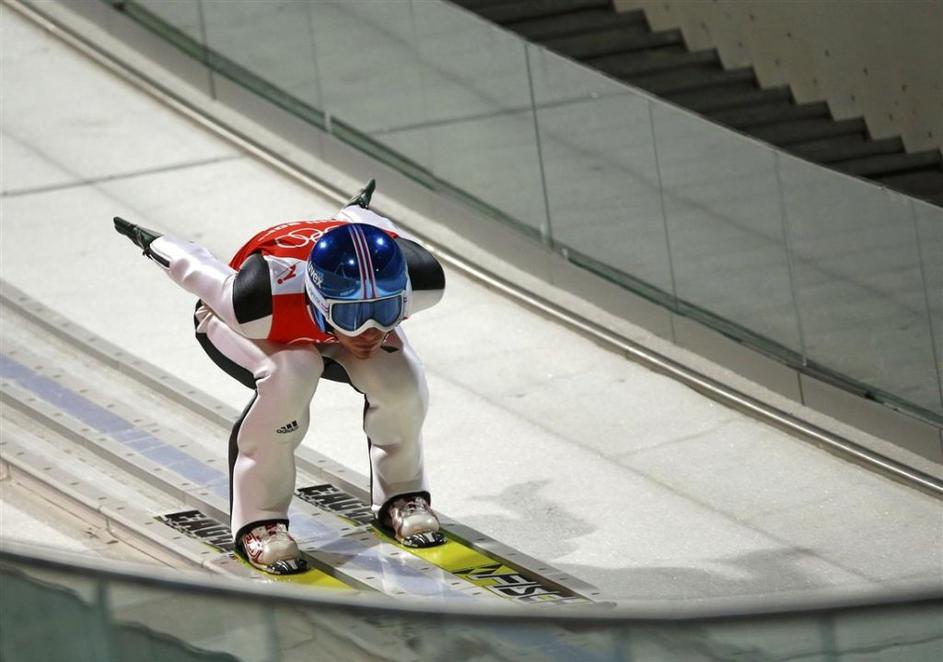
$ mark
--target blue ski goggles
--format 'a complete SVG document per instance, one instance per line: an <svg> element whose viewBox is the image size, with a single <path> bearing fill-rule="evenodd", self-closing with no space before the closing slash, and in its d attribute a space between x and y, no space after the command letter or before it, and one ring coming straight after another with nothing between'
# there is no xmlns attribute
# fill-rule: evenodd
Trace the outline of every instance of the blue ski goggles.
<svg viewBox="0 0 943 662"><path fill-rule="evenodd" d="M402 321L405 309L405 297L404 292L393 296L367 300L345 301L327 301L328 311L325 317L330 324L337 330L347 335L355 336L370 328L376 328L381 331L388 332Z"/></svg>

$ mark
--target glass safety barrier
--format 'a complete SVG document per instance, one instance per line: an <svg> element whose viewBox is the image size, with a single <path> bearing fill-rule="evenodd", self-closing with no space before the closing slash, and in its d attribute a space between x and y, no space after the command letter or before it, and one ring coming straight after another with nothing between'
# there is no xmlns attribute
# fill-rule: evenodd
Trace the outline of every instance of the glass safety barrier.
<svg viewBox="0 0 943 662"><path fill-rule="evenodd" d="M344 597L282 585L256 584L189 573L128 566L107 570L102 562L65 560L8 545L0 553L0 659L22 662L65 660L72 662L274 662L282 660L439 660L469 657L478 660L538 660L542 661L668 659L830 660L892 659L896 661L940 659L943 647L940 592L919 591L867 597L873 604L834 599L785 604L728 601L724 604L657 603L622 606L472 608L452 602L393 601L370 595Z"/></svg>

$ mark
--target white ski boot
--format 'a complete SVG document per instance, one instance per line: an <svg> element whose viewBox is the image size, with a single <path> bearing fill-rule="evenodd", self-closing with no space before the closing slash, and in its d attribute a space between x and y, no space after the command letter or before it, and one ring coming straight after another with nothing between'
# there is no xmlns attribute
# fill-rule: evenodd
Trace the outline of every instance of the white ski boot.
<svg viewBox="0 0 943 662"><path fill-rule="evenodd" d="M288 531L287 525L283 522L266 522L254 527L242 535L238 545L241 549L241 556L253 566L270 574L281 575L296 574L307 570L307 565L304 559L300 558L300 553L297 544Z"/></svg>
<svg viewBox="0 0 943 662"><path fill-rule="evenodd" d="M443 544L446 540L444 536L439 530L439 522L425 498L416 494L395 499L388 508L388 525L397 541L408 547L419 548L429 547Z"/></svg>

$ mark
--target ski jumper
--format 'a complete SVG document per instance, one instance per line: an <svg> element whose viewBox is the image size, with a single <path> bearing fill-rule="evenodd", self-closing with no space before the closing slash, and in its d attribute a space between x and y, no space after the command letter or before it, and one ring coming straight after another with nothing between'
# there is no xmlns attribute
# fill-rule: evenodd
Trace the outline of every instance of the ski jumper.
<svg viewBox="0 0 943 662"><path fill-rule="evenodd" d="M379 351L367 359L357 359L337 342L334 334L322 332L309 312L304 285L305 262L315 242L329 229L348 222L370 223L388 231L406 258L411 287L406 310L407 316L437 303L444 291L444 275L438 261L417 243L397 235L390 221L372 212L353 205L342 210L337 219L284 223L262 231L245 244L227 265L196 244L165 235L155 240L150 246L174 281L200 298L195 314L196 338L215 364L255 392L232 431L229 446L231 525L235 539L259 521L285 521L295 484L294 452L308 431L310 403L321 377L349 383L365 397L363 428L367 436L371 475L371 501L377 515L394 497L416 493L430 497L423 462L421 429L427 411L428 393L423 368L400 326L391 332Z"/></svg>

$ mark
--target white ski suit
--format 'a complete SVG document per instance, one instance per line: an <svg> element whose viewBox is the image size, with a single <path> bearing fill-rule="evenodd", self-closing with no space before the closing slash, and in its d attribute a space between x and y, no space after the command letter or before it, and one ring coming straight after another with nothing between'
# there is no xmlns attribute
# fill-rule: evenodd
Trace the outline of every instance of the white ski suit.
<svg viewBox="0 0 943 662"><path fill-rule="evenodd" d="M335 336L321 331L309 313L304 286L305 262L313 244L330 228L348 222L371 223L389 232L406 256L411 288L406 316L439 302L444 290L444 275L437 260L417 243L397 235L390 221L368 210L353 206L343 209L335 220L287 222L259 233L244 246L227 266L197 244L164 235L149 246L154 258L177 284L200 298L195 315L196 337L215 364L256 392L232 430L229 452L231 508L231 526L235 538L261 521L285 521L295 484L294 452L308 429L310 403L321 377L349 383L365 397L363 425L367 437L371 472L371 495L374 512L379 513L394 497L415 492L430 498L423 462L421 429L427 409L428 393L423 368L399 326L389 335L382 348L368 359L359 360L337 343Z"/></svg>

